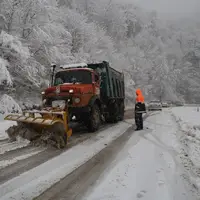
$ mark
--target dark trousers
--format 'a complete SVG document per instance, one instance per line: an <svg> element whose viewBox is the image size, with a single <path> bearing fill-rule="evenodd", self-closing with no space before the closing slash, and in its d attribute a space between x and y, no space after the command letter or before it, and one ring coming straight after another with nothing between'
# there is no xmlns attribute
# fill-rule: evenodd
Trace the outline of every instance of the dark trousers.
<svg viewBox="0 0 200 200"><path fill-rule="evenodd" d="M136 128L139 130L143 129L143 120L142 113L135 113L135 120Z"/></svg>

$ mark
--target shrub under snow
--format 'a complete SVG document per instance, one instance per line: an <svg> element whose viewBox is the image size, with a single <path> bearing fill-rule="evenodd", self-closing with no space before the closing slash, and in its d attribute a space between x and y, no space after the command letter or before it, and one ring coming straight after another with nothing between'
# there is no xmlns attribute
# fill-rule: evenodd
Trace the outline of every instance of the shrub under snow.
<svg viewBox="0 0 200 200"><path fill-rule="evenodd" d="M8 64L8 62L0 57L0 85L7 85L11 86L12 84L12 80L9 72L7 68Z"/></svg>
<svg viewBox="0 0 200 200"><path fill-rule="evenodd" d="M3 115L8 113L17 112L21 112L21 108L20 107L13 98L5 94L1 96L0 101L0 111L2 115L3 113Z"/></svg>

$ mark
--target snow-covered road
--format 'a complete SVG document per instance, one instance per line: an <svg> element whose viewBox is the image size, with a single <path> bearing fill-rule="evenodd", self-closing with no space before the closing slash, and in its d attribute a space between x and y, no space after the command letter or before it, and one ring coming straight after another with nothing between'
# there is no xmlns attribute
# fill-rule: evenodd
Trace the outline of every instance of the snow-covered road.
<svg viewBox="0 0 200 200"><path fill-rule="evenodd" d="M77 145L70 149L64 152L58 156L20 175L0 185L0 191L1 197L0 199L5 200L13 199L18 200L23 199L30 200L36 196L40 195L44 191L63 178L69 174L74 170L86 162L96 154L102 150L107 145L124 133L131 125L123 122L119 122L115 127L111 127L105 130L98 133L98 134L82 143Z"/></svg>
<svg viewBox="0 0 200 200"><path fill-rule="evenodd" d="M131 200L135 199L150 200L192 200L196 199L194 190L192 193L193 186L184 180L184 170L182 165L178 160L181 153L181 146L178 140L178 134L179 130L170 110L166 110L155 114L146 120L145 125L148 129L134 133L122 151L118 155L117 157L105 171L93 187L89 189L83 198L83 200Z"/></svg>
<svg viewBox="0 0 200 200"><path fill-rule="evenodd" d="M52 200L56 199L79 200L135 200L139 199L146 200L194 200L199 199L198 190L200 187L200 122L198 121L200 114L195 107L182 107L165 109L161 112L153 112L145 121L145 130L135 132L131 126L134 122L133 118L117 124L106 127L95 134L85 136L85 140L76 143L63 152L40 149L31 146L25 141L19 141L10 144L5 140L0 140L0 200L19 200L23 199L30 200L34 198L38 200ZM20 148L16 151L17 143L18 142ZM77 138L72 138L73 142Z"/></svg>

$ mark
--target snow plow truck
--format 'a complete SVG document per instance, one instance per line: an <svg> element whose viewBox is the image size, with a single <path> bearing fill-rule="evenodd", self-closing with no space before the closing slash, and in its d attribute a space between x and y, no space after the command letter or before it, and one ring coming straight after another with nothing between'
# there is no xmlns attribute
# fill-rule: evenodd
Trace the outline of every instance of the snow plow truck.
<svg viewBox="0 0 200 200"><path fill-rule="evenodd" d="M5 120L17 121L18 125L10 128L7 132L10 137L17 135L16 132L19 131L21 136L32 141L41 140L45 142L52 141L59 148L63 148L66 146L68 138L72 135L72 131L69 127L69 123L74 120L84 124L87 128L89 132L94 132L98 130L102 122L101 121L115 123L124 119L124 101L125 97L124 78L124 74L110 67L109 63L105 61L91 64L81 63L60 66L59 68L55 65L51 65L51 83L49 87L42 92L42 110L24 111L23 115L11 114L5 117Z"/></svg>

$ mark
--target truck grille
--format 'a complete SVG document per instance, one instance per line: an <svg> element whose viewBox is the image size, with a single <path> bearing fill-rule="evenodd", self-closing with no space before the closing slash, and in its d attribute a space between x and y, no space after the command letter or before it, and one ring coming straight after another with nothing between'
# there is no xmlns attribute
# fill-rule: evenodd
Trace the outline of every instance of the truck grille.
<svg viewBox="0 0 200 200"><path fill-rule="evenodd" d="M59 100L66 100L67 103L68 101L68 105L72 105L73 104L73 100L71 96L66 97L62 96L56 96L47 98L48 100L48 104L51 104L52 101Z"/></svg>

